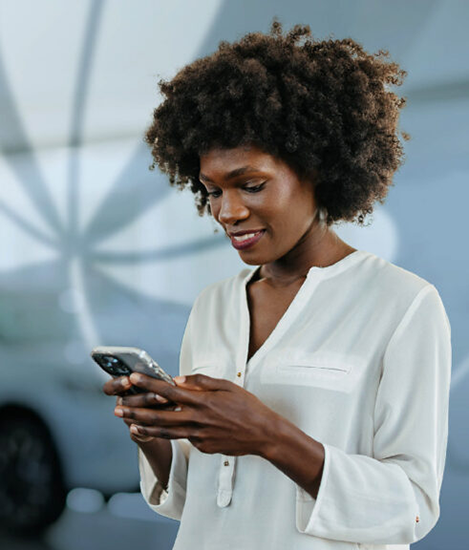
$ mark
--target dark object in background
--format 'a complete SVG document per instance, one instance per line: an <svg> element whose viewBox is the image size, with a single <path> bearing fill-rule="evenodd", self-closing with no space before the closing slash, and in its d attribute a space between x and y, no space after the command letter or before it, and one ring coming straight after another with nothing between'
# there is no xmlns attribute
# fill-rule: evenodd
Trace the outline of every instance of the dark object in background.
<svg viewBox="0 0 469 550"><path fill-rule="evenodd" d="M26 533L39 532L54 522L60 515L64 508L67 494L57 452L50 434L46 427L37 417L24 411L12 409L3 412L0 418L0 525L12 531Z"/></svg>

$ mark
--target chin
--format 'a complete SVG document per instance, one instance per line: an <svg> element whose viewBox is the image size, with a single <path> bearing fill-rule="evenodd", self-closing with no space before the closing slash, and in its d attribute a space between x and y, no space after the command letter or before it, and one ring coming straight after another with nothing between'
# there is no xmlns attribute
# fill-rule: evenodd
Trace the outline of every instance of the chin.
<svg viewBox="0 0 469 550"><path fill-rule="evenodd" d="M264 262L260 261L259 260L254 258L252 259L248 259L244 258L240 253L240 257L243 262L248 265L256 266L263 265Z"/></svg>

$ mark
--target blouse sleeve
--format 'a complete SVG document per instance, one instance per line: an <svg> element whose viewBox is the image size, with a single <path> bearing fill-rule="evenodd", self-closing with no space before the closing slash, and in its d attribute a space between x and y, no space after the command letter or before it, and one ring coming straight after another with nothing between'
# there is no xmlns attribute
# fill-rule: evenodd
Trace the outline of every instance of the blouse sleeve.
<svg viewBox="0 0 469 550"><path fill-rule="evenodd" d="M186 497L186 486L189 456L192 445L187 439L171 440L172 458L167 488L165 488L157 478L143 452L138 450L141 492L146 502L154 511L163 516L180 521ZM192 372L191 335L195 306L195 302L187 322L181 345L180 358L180 375L188 375Z"/></svg>
<svg viewBox="0 0 469 550"><path fill-rule="evenodd" d="M439 295L434 285L427 285L419 292L399 324L388 344L383 357L382 372L375 404L373 456L348 454L341 449L326 444L324 471L317 498L313 499L305 491L297 489L296 521L299 532L324 538L359 543L382 544L409 544L421 539L433 528L439 518L439 496L445 463L448 428L448 409L451 363L451 335L449 322Z"/></svg>

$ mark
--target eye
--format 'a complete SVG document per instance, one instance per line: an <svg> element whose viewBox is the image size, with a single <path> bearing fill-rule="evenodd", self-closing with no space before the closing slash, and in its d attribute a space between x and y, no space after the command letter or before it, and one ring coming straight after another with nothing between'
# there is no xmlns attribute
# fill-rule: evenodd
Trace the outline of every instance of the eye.
<svg viewBox="0 0 469 550"><path fill-rule="evenodd" d="M245 186L243 189L249 193L256 193L260 191L264 186L266 182L262 182L261 184L253 186ZM221 194L221 190L216 190L215 191L211 191L211 192L207 191L207 196L215 198L219 198Z"/></svg>
<svg viewBox="0 0 469 550"><path fill-rule="evenodd" d="M256 186L245 187L244 189L249 192L252 193L256 193L260 191L264 186L266 182L262 182L262 183Z"/></svg>

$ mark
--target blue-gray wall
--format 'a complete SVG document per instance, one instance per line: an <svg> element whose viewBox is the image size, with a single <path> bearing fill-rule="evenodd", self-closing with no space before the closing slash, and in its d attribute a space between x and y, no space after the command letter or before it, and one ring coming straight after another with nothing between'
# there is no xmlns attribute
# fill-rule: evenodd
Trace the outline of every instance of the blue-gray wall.
<svg viewBox="0 0 469 550"><path fill-rule="evenodd" d="M138 1L36 2L32 0L3 0L0 11L0 350L46 350L67 369L81 369L92 377L97 375L88 355L90 346L103 343L146 347L171 373L176 374L178 351L187 315L194 297L207 284L235 273L244 266L223 236L214 234L210 220L197 216L191 195L172 191L163 176L147 170L151 160L141 138L157 102L156 79L171 76L184 64L215 49L220 40L234 40L248 31L267 31L275 14L287 28L296 23L309 23L315 37L352 37L373 53L385 48L409 75L397 92L408 99L399 124L413 139L405 144L406 162L396 175L386 204L376 210L374 222L369 228L339 227L338 232L354 246L372 251L434 283L442 296L452 327L454 358L447 467L442 492L440 521L430 535L414 547L456 550L468 547L469 477L468 409L469 375L468 319L469 315L469 270L466 211L469 200L469 32L469 4L461 0L394 1L302 0L262 0Z"/></svg>

